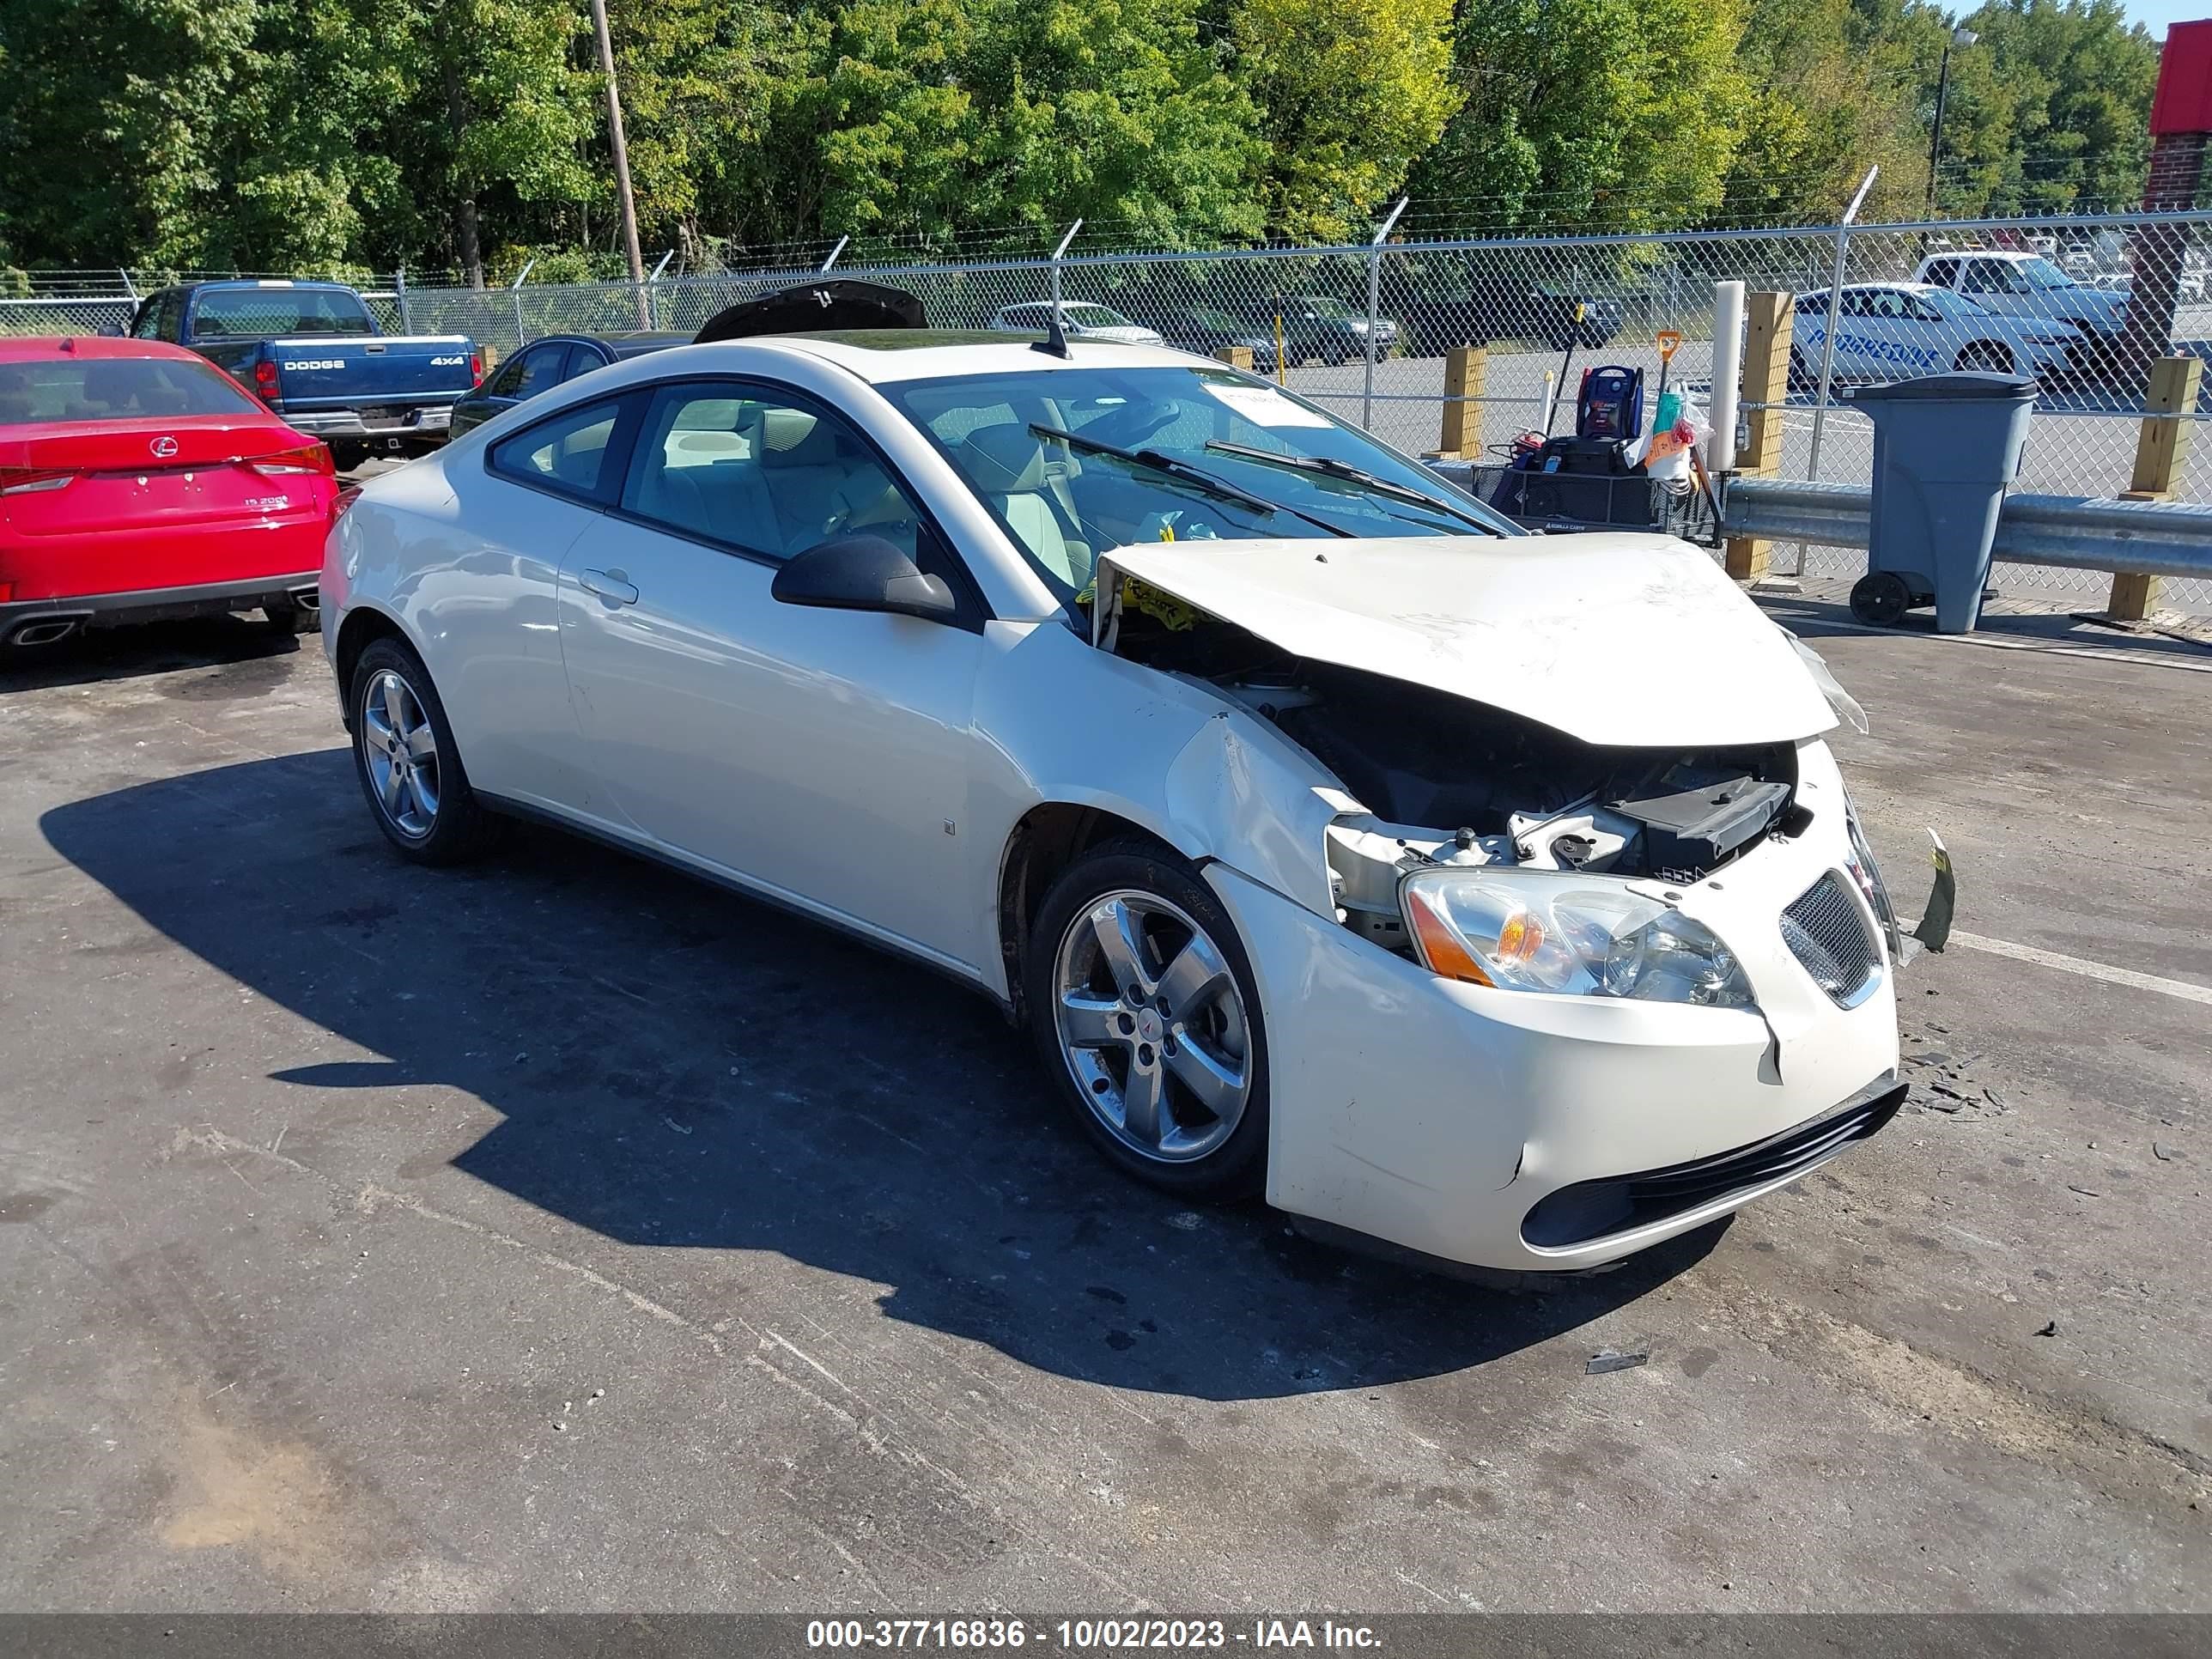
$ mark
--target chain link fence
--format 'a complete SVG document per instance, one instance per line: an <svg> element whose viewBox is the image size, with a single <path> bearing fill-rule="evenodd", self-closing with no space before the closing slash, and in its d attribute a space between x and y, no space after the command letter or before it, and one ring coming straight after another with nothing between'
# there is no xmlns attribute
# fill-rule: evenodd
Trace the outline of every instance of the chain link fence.
<svg viewBox="0 0 2212 1659"><path fill-rule="evenodd" d="M1437 447L1447 398L1445 353L1458 345L1486 347L1482 395L1470 403L1464 448L1501 459L1523 431L1571 428L1580 372L1600 362L1643 368L1656 382L1660 330L1682 336L1668 374L1694 392L1710 389L1713 284L1724 279L1795 296L1779 476L1863 483L1871 471L1871 427L1847 402L1851 385L1966 368L2033 374L2044 386L2019 487L2053 494L2114 495L2130 485L2150 360L2165 354L2212 356L2212 211L1637 235L1493 238L1352 246L1114 253L842 266L836 272L893 284L919 295L933 325L963 329L1037 325L1036 305L1059 296L1074 331L1133 322L1191 351L1249 350L1253 366L1415 454ZM365 291L380 325L395 332L467 335L495 356L549 333L692 332L726 306L818 276L817 269L782 266L629 282L476 289L391 277ZM121 327L135 301L131 293L40 293L0 300L0 333L51 333ZM2000 568L1999 586L2023 599L2094 601L2106 580L2093 572ZM1814 577L1856 575L1864 556L1850 550L1777 548L1775 568ZM2188 446L2173 493L2181 500L2212 501L2212 442ZM2212 582L2169 580L2167 604L2212 612ZM2194 428L2212 416L2212 386L2197 409L2176 415Z"/></svg>

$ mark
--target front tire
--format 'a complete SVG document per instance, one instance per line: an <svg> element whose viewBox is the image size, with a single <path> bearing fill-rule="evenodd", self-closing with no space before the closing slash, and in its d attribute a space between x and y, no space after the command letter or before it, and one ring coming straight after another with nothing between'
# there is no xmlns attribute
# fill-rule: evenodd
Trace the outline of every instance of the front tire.
<svg viewBox="0 0 2212 1659"><path fill-rule="evenodd" d="M1088 1138L1117 1169L1157 1188L1186 1199L1218 1202L1250 1195L1261 1187L1267 1135L1268 1087L1265 1028L1255 980L1231 918L1194 869L1174 854L1144 843L1117 842L1087 854L1057 880L1041 907L1024 965L1027 1013L1042 1065Z"/></svg>
<svg viewBox="0 0 2212 1659"><path fill-rule="evenodd" d="M1990 342L1977 342L1962 349L1955 359L1954 368L1962 372L1977 371L2010 374L2016 371L2012 352L2007 348Z"/></svg>
<svg viewBox="0 0 2212 1659"><path fill-rule="evenodd" d="M395 850L412 861L435 866L457 864L481 855L499 840L506 823L482 805L470 787L445 711L426 669L412 650L395 639L374 640L360 655L349 694L356 774L377 825Z"/></svg>

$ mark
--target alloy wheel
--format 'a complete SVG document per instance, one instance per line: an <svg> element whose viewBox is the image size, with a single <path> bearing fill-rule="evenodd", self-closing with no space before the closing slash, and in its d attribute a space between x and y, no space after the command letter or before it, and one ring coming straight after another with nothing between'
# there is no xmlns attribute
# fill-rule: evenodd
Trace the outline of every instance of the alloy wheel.
<svg viewBox="0 0 2212 1659"><path fill-rule="evenodd" d="M441 799L441 769L435 734L421 700L400 673L382 668L371 678L365 690L360 720L361 740L374 799L392 826L410 840L424 840L435 827Z"/></svg>
<svg viewBox="0 0 2212 1659"><path fill-rule="evenodd" d="M1097 897L1071 920L1056 953L1054 981L1055 1028L1064 1060L1091 1110L1114 1137L1145 1158L1175 1164L1201 1159L1227 1141L1244 1114L1252 1087L1250 1027L1236 979L1219 946L1187 912L1155 893L1119 889Z"/></svg>

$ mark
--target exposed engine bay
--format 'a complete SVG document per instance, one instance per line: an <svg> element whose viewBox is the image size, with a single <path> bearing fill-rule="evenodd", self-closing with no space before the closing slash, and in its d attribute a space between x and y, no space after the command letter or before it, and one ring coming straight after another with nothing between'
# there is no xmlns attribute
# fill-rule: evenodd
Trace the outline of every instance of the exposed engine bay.
<svg viewBox="0 0 2212 1659"><path fill-rule="evenodd" d="M1394 951L1407 947L1397 889L1401 875L1430 865L1511 865L1688 884L1703 878L1771 834L1797 829L1796 746L1788 742L1724 749L1612 748L1587 743L1525 716L1383 675L1294 657L1236 626L1206 616L1173 628L1133 609L1122 613L1117 653L1203 681L1269 721L1337 776L1370 816L1340 817L1328 830L1333 884L1346 925Z"/></svg>

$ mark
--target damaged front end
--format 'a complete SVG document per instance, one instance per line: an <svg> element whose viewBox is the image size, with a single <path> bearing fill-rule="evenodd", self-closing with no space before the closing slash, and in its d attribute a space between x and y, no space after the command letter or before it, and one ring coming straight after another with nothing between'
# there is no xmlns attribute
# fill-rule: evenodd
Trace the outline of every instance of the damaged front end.
<svg viewBox="0 0 2212 1659"><path fill-rule="evenodd" d="M1374 945L1451 977L1486 985L1747 1007L1751 995L1726 945L1675 908L1682 894L1771 838L1800 836L1814 816L1799 799L1800 750L1836 720L1802 646L1765 620L1696 550L1626 536L1576 558L1548 541L1548 570L1510 542L1477 553L1437 544L1364 545L1334 568L1306 547L1246 543L1120 550L1103 560L1095 639L1116 654L1206 685L1277 729L1341 782L1347 796L1325 830L1329 891L1339 921ZM1849 870L1884 932L1893 962L1906 949L1853 816ZM1665 636L1687 635L1686 659Z"/></svg>

